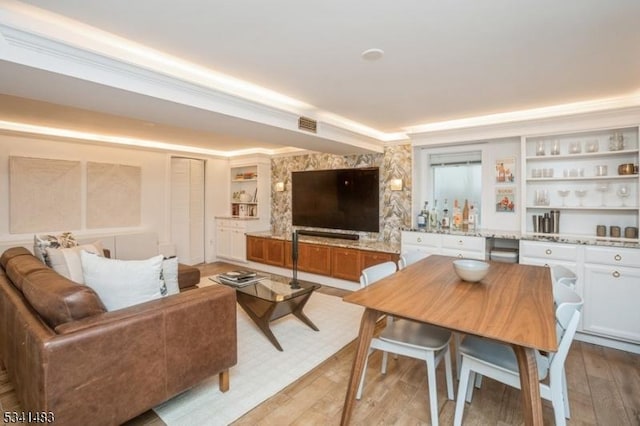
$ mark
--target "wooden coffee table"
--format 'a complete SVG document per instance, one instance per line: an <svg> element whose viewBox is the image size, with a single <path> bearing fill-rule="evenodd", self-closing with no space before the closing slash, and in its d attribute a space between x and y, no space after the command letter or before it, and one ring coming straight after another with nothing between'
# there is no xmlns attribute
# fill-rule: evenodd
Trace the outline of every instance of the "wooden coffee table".
<svg viewBox="0 0 640 426"><path fill-rule="evenodd" d="M249 285L238 287L226 284L217 279L217 275L210 277L213 281L236 289L237 302L271 342L280 352L284 350L270 329L270 322L290 314L295 316L315 331L319 330L311 320L304 314L303 309L312 294L320 285L299 280L300 289L292 289L289 284L291 278L274 275L266 275L266 278Z"/></svg>

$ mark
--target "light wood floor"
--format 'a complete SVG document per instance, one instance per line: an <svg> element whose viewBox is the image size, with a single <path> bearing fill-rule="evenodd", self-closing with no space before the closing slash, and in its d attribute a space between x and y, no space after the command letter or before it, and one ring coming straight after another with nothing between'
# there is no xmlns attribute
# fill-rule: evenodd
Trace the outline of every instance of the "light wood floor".
<svg viewBox="0 0 640 426"><path fill-rule="evenodd" d="M569 425L627 425L640 426L640 356L625 352L576 341L572 345L566 365L572 416ZM356 345L352 342L315 369L232 424L239 425L339 425L348 380ZM425 366L422 362L403 357L389 359L388 373L384 376L379 373L381 357L379 353L373 353L367 372L367 381L362 400L356 403L352 420L353 425L430 425ZM475 391L472 404L465 406L464 425L522 425L519 391L485 378L481 389ZM444 374L440 366L437 373L440 424L452 425L455 403L446 399ZM7 411L21 410L3 367L0 371L0 409ZM149 411L127 423L129 425L165 425L153 412ZM222 263L201 266L202 276L210 275L237 267ZM549 402L543 401L544 424L553 424L553 411ZM345 295L345 291L324 287L319 291L338 296Z"/></svg>

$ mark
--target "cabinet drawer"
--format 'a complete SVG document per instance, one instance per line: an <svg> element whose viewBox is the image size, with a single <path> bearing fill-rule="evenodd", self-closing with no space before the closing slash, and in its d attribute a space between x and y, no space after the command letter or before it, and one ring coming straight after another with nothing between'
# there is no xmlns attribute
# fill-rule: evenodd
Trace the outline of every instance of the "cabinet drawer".
<svg viewBox="0 0 640 426"><path fill-rule="evenodd" d="M626 266L635 267L640 267L640 250L636 249L608 247L585 247L585 262L589 263Z"/></svg>
<svg viewBox="0 0 640 426"><path fill-rule="evenodd" d="M451 249L459 251L472 252L485 252L485 238L481 237L458 236L454 235L442 235L442 245L443 249Z"/></svg>
<svg viewBox="0 0 640 426"><path fill-rule="evenodd" d="M534 257L544 259L550 259L576 261L578 253L578 250L577 246L569 244L557 244L544 242L526 241L520 241L520 256L529 257Z"/></svg>
<svg viewBox="0 0 640 426"><path fill-rule="evenodd" d="M406 244L423 246L434 247L440 247L442 239L442 235L440 234L429 233L419 232L415 232L403 231L402 234L402 243L403 247Z"/></svg>

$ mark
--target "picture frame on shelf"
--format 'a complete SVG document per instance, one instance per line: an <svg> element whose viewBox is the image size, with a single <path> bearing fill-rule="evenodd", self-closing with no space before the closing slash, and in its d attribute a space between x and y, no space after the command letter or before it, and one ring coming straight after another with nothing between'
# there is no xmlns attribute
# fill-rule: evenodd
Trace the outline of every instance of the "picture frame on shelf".
<svg viewBox="0 0 640 426"><path fill-rule="evenodd" d="M505 183L513 184L515 181L515 169L516 161L515 157L510 157L508 158L498 159L496 162L495 172L496 170L496 183L502 184Z"/></svg>
<svg viewBox="0 0 640 426"><path fill-rule="evenodd" d="M496 205L496 212L515 213L516 209L515 196L515 187L500 187L496 189L495 193Z"/></svg>

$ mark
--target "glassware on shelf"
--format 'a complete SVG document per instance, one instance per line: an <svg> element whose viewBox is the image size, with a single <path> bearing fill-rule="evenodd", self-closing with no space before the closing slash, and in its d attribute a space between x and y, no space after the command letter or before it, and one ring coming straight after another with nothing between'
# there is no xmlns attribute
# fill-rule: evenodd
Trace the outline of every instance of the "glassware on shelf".
<svg viewBox="0 0 640 426"><path fill-rule="evenodd" d="M572 154L577 154L582 152L581 142L579 141L572 141L569 146L569 153Z"/></svg>
<svg viewBox="0 0 640 426"><path fill-rule="evenodd" d="M609 190L609 184L607 183L600 183L596 185L596 190L600 192L601 192L602 195L601 206L605 206L605 200L606 194Z"/></svg>
<svg viewBox="0 0 640 426"><path fill-rule="evenodd" d="M586 152L593 153L598 152L599 148L599 144L597 139L591 139L586 142L586 147L585 145Z"/></svg>
<svg viewBox="0 0 640 426"><path fill-rule="evenodd" d="M565 198L569 195L570 191L571 190L558 190L558 193L559 195L562 199L562 205L564 208L565 204Z"/></svg>
<svg viewBox="0 0 640 426"><path fill-rule="evenodd" d="M574 192L577 197L578 197L579 201L579 206L582 207L583 205L583 199L586 195L588 191L583 189L579 189L581 190L575 190Z"/></svg>
<svg viewBox="0 0 640 426"><path fill-rule="evenodd" d="M560 153L560 143L558 140L554 140L552 143L551 150L551 155L559 155Z"/></svg>
<svg viewBox="0 0 640 426"><path fill-rule="evenodd" d="M623 150L624 148L624 134L616 131L610 136L609 141L609 151L616 151Z"/></svg>
<svg viewBox="0 0 640 426"><path fill-rule="evenodd" d="M548 190L536 190L534 194L535 199L534 200L534 204L540 206L548 206L549 204L549 197Z"/></svg>
<svg viewBox="0 0 640 426"><path fill-rule="evenodd" d="M620 197L622 201L622 207L626 207L625 199L630 196L630 192L628 186L625 184L623 184L618 187L617 192L618 197Z"/></svg>
<svg viewBox="0 0 640 426"><path fill-rule="evenodd" d="M536 156L544 156L546 153L546 146L545 141L538 141L536 145Z"/></svg>
<svg viewBox="0 0 640 426"><path fill-rule="evenodd" d="M596 166L595 167L595 175L600 177L601 176L607 176L608 172L608 168L607 165L598 165Z"/></svg>

